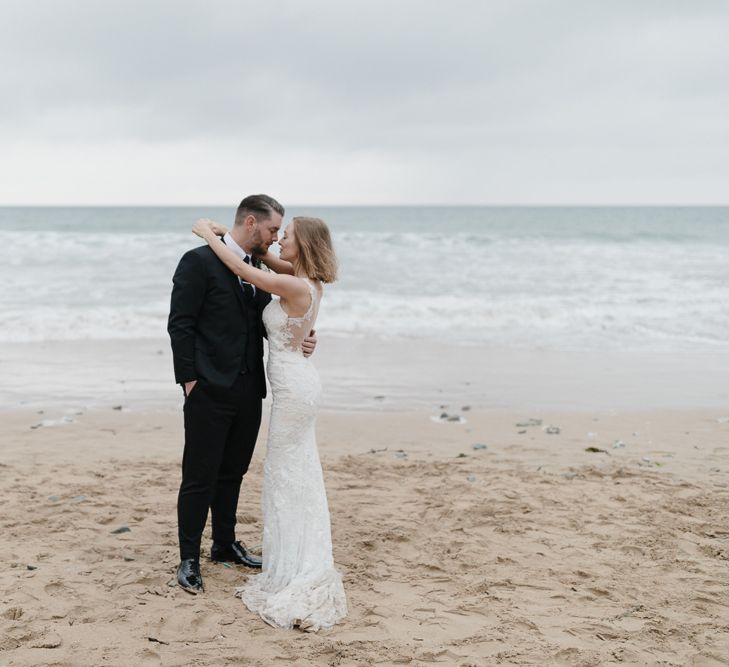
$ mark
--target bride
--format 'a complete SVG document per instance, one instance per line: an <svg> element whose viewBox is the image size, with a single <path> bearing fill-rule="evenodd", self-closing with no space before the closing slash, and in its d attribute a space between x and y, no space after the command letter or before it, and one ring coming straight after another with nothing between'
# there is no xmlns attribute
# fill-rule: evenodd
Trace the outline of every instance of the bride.
<svg viewBox="0 0 729 667"><path fill-rule="evenodd" d="M328 226L318 218L294 217L280 241L280 258L269 252L261 259L273 272L257 269L242 260L217 237L227 230L209 220L197 220L192 231L205 240L225 265L245 282L280 297L267 304L262 316L269 343L267 371L273 397L264 468L262 504L263 516L263 572L252 576L236 591L248 608L274 627L290 628L295 627L311 631L330 627L347 616L346 599L341 577L333 562L329 511L315 436L315 415L321 392L319 376L314 366L301 352L301 342L314 326L322 296L322 283L334 282L337 266Z"/></svg>

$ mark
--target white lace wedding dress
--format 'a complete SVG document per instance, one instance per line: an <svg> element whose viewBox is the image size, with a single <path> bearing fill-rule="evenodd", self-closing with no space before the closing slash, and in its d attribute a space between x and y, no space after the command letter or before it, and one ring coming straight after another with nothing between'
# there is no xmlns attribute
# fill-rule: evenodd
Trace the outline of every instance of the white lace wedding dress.
<svg viewBox="0 0 729 667"><path fill-rule="evenodd" d="M315 322L321 297L319 290L308 280L312 303L303 317L289 318L275 298L264 308L263 319L267 331L269 350L267 370L273 398L264 468L262 504L263 520L262 573L251 576L237 592L248 608L274 627L314 630L331 627L347 615L346 599L341 577L333 562L329 511L315 436L315 415L321 392L319 376L311 361L302 355L301 344Z"/></svg>

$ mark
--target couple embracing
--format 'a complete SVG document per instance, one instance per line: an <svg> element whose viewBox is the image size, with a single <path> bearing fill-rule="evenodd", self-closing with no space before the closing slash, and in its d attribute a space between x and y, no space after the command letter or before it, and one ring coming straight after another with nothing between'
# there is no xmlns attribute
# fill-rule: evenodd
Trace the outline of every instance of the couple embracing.
<svg viewBox="0 0 729 667"><path fill-rule="evenodd" d="M181 587L194 594L204 590L200 566L201 536L210 510L212 521L212 560L261 569L236 590L248 608L274 627L314 630L330 627L346 616L346 599L340 575L333 563L329 512L315 437L315 416L321 390L318 374L309 358L315 347L314 326L322 297L322 283L334 282L337 267L329 230L320 218L294 217L282 234L279 257L268 250L278 239L285 208L268 195L247 196L238 207L232 230L203 219L195 223L192 230L209 244L189 251L182 257L174 275L168 329L171 340L176 381L183 386L185 441L178 505L180 560L176 576ZM262 560L249 552L235 537L236 513L242 479L249 466L258 433L266 387L263 359L263 336L268 338L267 372L273 397L264 467L262 506L263 516Z"/></svg>

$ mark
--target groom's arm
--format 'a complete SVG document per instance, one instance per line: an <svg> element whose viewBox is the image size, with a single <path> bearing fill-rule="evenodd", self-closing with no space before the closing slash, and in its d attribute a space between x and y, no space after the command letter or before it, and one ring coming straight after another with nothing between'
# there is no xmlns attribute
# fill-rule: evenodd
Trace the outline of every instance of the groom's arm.
<svg viewBox="0 0 729 667"><path fill-rule="evenodd" d="M196 334L198 317L203 303L206 290L206 279L204 266L198 254L192 250L182 256L174 275L168 327L173 355L174 372L176 382L183 385L197 379L194 362L194 345Z"/></svg>

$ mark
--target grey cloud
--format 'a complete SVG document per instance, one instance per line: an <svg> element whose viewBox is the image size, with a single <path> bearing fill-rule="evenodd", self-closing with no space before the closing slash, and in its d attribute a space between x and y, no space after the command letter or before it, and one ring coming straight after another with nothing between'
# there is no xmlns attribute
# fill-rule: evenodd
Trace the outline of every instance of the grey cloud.
<svg viewBox="0 0 729 667"><path fill-rule="evenodd" d="M278 145L312 151L372 151L408 159L431 159L471 169L512 152L511 160L526 162L536 155L576 155L584 162L597 150L606 155L649 154L672 142L689 157L702 149L709 161L718 161L717 137L725 140L729 58L721 37L729 26L729 6L721 2L626 1L439 1L271 2L57 2L4 2L0 24L0 53L9 66L0 73L0 81L11 102L0 107L0 136L40 141L92 144L104 141L175 142L229 142L274 151ZM599 159L590 166L600 172Z"/></svg>

